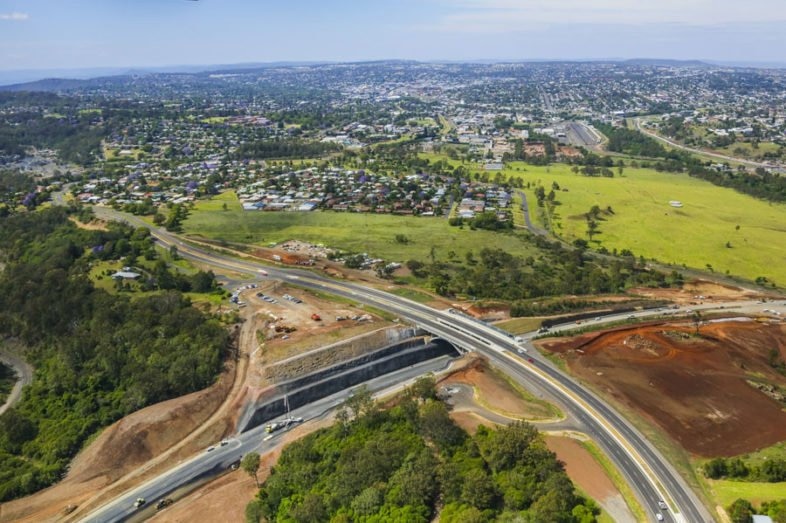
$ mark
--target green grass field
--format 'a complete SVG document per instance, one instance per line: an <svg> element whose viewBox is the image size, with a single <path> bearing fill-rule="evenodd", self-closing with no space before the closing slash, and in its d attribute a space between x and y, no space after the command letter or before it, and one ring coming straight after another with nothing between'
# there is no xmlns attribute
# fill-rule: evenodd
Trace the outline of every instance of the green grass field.
<svg viewBox="0 0 786 523"><path fill-rule="evenodd" d="M749 501L755 506L759 506L762 502L775 500L786 499L786 482L778 483L771 483L749 482L725 480L708 480L710 490L714 498L720 506L727 507L736 500L741 498Z"/></svg>
<svg viewBox="0 0 786 523"><path fill-rule="evenodd" d="M451 252L462 259L467 251L478 251L483 247L504 249L522 255L534 252L520 233L503 234L480 230L472 231L468 228L451 227L445 218L417 217L325 212L274 212L242 211L233 193L225 193L211 200L198 202L184 223L184 232L227 241L265 245L296 239L354 252L362 252L391 261L405 261L411 259L429 261L433 245L436 259L447 260ZM398 243L395 239L399 233L407 237L409 243ZM222 210L225 202L229 210Z"/></svg>
<svg viewBox="0 0 786 523"><path fill-rule="evenodd" d="M764 276L782 286L786 283L786 205L765 202L685 175L657 172L653 170L625 168L623 175L612 178L594 178L572 173L567 165L540 167L512 164L527 171L507 171L520 175L533 186L528 192L534 202L534 185L541 184L549 191L553 181L560 185L556 198L559 203L552 218L555 232L569 242L578 238L587 239L585 214L594 204L605 210L610 205L614 212L599 222L599 233L593 239L593 248L604 246L610 250L630 249L635 255L667 263L701 269L711 265L714 271L753 279ZM682 201L683 208L674 208L669 205L670 200ZM538 221L538 212L532 218Z"/></svg>
<svg viewBox="0 0 786 523"><path fill-rule="evenodd" d="M708 493L719 504L726 507L739 498L747 499L757 506L764 501L786 499L786 482L776 483L755 482L726 480L713 480L702 478ZM765 461L774 459L781 460L786 459L786 442L781 442L772 446L739 457L748 465L761 466ZM694 464L697 469L703 467L709 460L697 460Z"/></svg>
<svg viewBox="0 0 786 523"><path fill-rule="evenodd" d="M527 191L532 221L546 229L548 219L535 204L534 189L539 183L549 192L554 181L560 186L552 225L554 232L567 241L587 238L584 215L594 204L604 208L611 206L615 214L604 218L599 224L599 234L593 237L593 248L604 246L610 250L630 249L635 255L665 263L705 270L709 263L714 271L753 280L762 275L780 286L786 285L786 205L767 202L682 174L662 173L649 169L625 168L622 177L615 172L615 178L588 177L573 173L568 165L533 166L522 162L510 162L502 172L504 176L520 177L532 187ZM421 157L434 161L444 160L453 166L461 165L461 161L449 160L447 156L431 153L420 153ZM464 165L472 173L483 173L480 164ZM668 203L673 200L683 202L683 208L673 208Z"/></svg>
<svg viewBox="0 0 786 523"><path fill-rule="evenodd" d="M553 231L567 241L587 238L584 214L594 205L613 208L614 214L603 217L592 243L592 248L629 249L636 255L664 263L704 270L710 265L715 272L752 280L761 276L781 286L786 285L786 205L765 202L685 175L658 172L648 169L625 168L622 176L611 178L588 177L573 173L567 165L534 166L513 161L503 170L502 175L520 177L531 186L527 191L533 221L541 225L546 221L535 204L534 189L539 183L550 191L553 181L561 186L555 197L559 203L551 219ZM234 193L228 192L207 201L200 201L185 224L185 232L236 242L266 244L295 238L355 252L364 252L390 260L427 259L432 245L437 247L437 256L444 259L450 250L462 257L466 251L489 247L503 248L522 254L528 250L526 244L507 235L449 227L444 219L322 212L310 213L270 213L242 211ZM462 163L439 154L421 153L421 157L436 161L442 159L455 166ZM394 243L395 234L404 234L412 241L408 244ZM480 164L464 164L472 172L483 172ZM673 208L668 204L672 200L683 202L683 208ZM513 216L518 224L523 216Z"/></svg>

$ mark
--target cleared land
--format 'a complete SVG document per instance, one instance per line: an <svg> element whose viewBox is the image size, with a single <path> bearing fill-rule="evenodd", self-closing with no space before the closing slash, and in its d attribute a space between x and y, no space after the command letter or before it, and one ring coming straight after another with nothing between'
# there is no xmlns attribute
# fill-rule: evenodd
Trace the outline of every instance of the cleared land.
<svg viewBox="0 0 786 523"><path fill-rule="evenodd" d="M473 389L472 403L488 411L510 419L524 419L529 421L558 419L561 415L557 408L547 402L536 398L524 390L516 386L503 375L487 366L482 360L470 360L470 362L465 368L454 373L439 383L440 386L467 385ZM479 410L476 408L468 409L461 407L454 410L458 412L465 410Z"/></svg>
<svg viewBox="0 0 786 523"><path fill-rule="evenodd" d="M435 256L443 260L451 250L462 259L467 251L477 251L484 247L506 249L523 255L532 249L522 237L514 233L502 234L466 228L451 227L444 218L325 212L267 212L239 210L237 200L231 201L231 194L222 198L198 203L184 224L185 233L234 242L264 245L296 239L354 252L362 252L391 261L405 261L411 259L426 261L430 257L432 246L436 247ZM396 235L406 235L407 243L396 242ZM228 210L223 210L223 203L227 203Z"/></svg>
<svg viewBox="0 0 786 523"><path fill-rule="evenodd" d="M783 404L754 386L751 382L786 388L786 378L770 365L773 348L781 359L786 358L786 325L753 322L730 321L701 326L701 337L695 336L693 325L686 323L659 323L630 327L542 343L543 348L560 355L572 372L616 400L633 409L662 429L691 454L702 457L733 456L770 446L786 439L786 411Z"/></svg>
<svg viewBox="0 0 786 523"><path fill-rule="evenodd" d="M707 480L711 493L719 505L727 507L736 500L741 498L751 501L755 506L759 506L763 501L781 500L786 498L786 482L774 483L748 482L728 480Z"/></svg>
<svg viewBox="0 0 786 523"><path fill-rule="evenodd" d="M566 472L579 488L590 497L598 502L603 508L614 516L613 521L620 523L636 522L636 520L624 498L602 466L596 460L592 454L578 441L569 437L547 435L545 439L548 447L565 465Z"/></svg>
<svg viewBox="0 0 786 523"><path fill-rule="evenodd" d="M593 237L593 248L603 246L610 250L630 249L636 255L666 263L704 269L709 265L716 271L753 279L762 276L783 285L786 280L786 205L769 203L684 175L657 172L653 170L625 168L622 176L611 178L589 177L573 173L565 164L540 167L512 164L527 170L518 174L534 185L528 193L534 202L534 186L540 184L549 192L554 181L561 187L556 193L557 205L551 219L555 232L566 240L587 239L587 224L584 216L595 204L604 210L611 206L613 213L602 213L599 222L599 233ZM679 201L684 205L680 208L671 207L669 201ZM533 218L543 223L534 205Z"/></svg>
<svg viewBox="0 0 786 523"><path fill-rule="evenodd" d="M625 167L621 177L614 168L615 178L589 177L574 173L568 165L533 166L522 162L509 162L501 173L504 177L514 176L531 185L527 191L532 221L547 229L550 221L554 232L565 240L587 239L585 215L594 204L605 210L610 205L615 214L603 214L599 222L599 233L593 236L593 248L630 249L636 255L666 263L704 269L710 264L715 272L731 274L752 280L762 275L780 285L786 284L786 205L767 202L683 174L661 173L654 170ZM556 181L561 190L555 191L558 203L553 216L549 217L537 206L534 191L539 183L548 192ZM455 167L463 163L439 154L421 152L420 157L435 161L442 160ZM465 163L465 168L472 173L484 174L481 164ZM671 200L683 203L681 208L670 207Z"/></svg>
<svg viewBox="0 0 786 523"><path fill-rule="evenodd" d="M534 166L512 161L501 173L506 177L515 176L530 184L528 193L533 221L542 226L550 225L554 232L565 240L588 239L585 215L594 204L605 210L611 206L613 213L603 212L598 219L598 233L593 236L592 246L618 250L629 249L636 255L674 265L726 273L752 280L762 276L780 285L786 284L786 205L765 202L685 175L625 167L622 177L615 171L615 178L589 177L573 173L567 165ZM274 213L242 211L234 193L225 193L211 200L199 202L185 224L186 232L215 239L264 245L295 238L355 252L364 252L390 260L427 259L434 244L440 246L436 254L443 258L450 250L462 257L466 251L498 247L522 254L528 252L528 245L514 236L450 227L443 219L326 212L302 213ZM549 192L554 182L559 186L554 213L549 217L535 204L534 189L541 184ZM423 153L421 157L444 161L457 166L462 163L442 155ZM484 174L479 164L465 164L469 171ZM406 244L395 242L396 234L404 234L410 241ZM671 207L670 201L680 201L683 207Z"/></svg>

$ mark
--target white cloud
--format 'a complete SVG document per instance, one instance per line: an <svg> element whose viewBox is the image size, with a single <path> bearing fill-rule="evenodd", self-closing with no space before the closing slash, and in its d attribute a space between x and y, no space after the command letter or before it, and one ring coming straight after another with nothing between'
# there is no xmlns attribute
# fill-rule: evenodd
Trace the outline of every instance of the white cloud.
<svg viewBox="0 0 786 523"><path fill-rule="evenodd" d="M0 20L5 21L24 21L29 19L29 15L27 13L15 12L11 12L9 13L0 13Z"/></svg>
<svg viewBox="0 0 786 523"><path fill-rule="evenodd" d="M541 27L545 24L618 25L680 24L699 26L782 21L786 21L786 6L782 0L750 0L743 2L736 0L511 0L436 0L443 6L452 10L436 23L436 27L441 30L462 32L500 32L526 30Z"/></svg>

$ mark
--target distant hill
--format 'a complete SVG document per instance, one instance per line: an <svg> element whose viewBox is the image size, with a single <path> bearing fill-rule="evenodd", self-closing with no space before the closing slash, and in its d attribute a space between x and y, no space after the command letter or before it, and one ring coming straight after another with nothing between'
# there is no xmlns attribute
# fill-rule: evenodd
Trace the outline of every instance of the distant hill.
<svg viewBox="0 0 786 523"><path fill-rule="evenodd" d="M41 92L64 91L76 89L84 87L96 81L96 79L76 79L54 78L50 78L30 82L0 86L0 91L22 91ZM122 78L119 76L114 76L110 78Z"/></svg>
<svg viewBox="0 0 786 523"><path fill-rule="evenodd" d="M620 63L631 65L653 66L674 67L713 67L713 65L699 60L684 60L662 59L657 59L637 58L621 61Z"/></svg>

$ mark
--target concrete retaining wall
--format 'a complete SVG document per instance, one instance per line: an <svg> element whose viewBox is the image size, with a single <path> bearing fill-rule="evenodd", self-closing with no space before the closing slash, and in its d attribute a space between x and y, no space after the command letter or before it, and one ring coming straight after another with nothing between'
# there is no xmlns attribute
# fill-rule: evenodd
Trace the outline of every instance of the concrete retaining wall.
<svg viewBox="0 0 786 523"><path fill-rule="evenodd" d="M290 410L294 409L375 378L424 361L447 355L458 355L454 347L444 340L436 340L426 345L422 338L397 343L351 361L318 372L280 385L281 396L257 407L253 414L240 428L239 432L245 432L286 414L285 395L288 399Z"/></svg>
<svg viewBox="0 0 786 523"><path fill-rule="evenodd" d="M332 344L305 354L286 359L265 369L265 377L275 383L279 383L310 374L343 361L347 361L360 356L371 353L379 348L384 347L417 336L416 328L407 328L395 327L381 329Z"/></svg>

